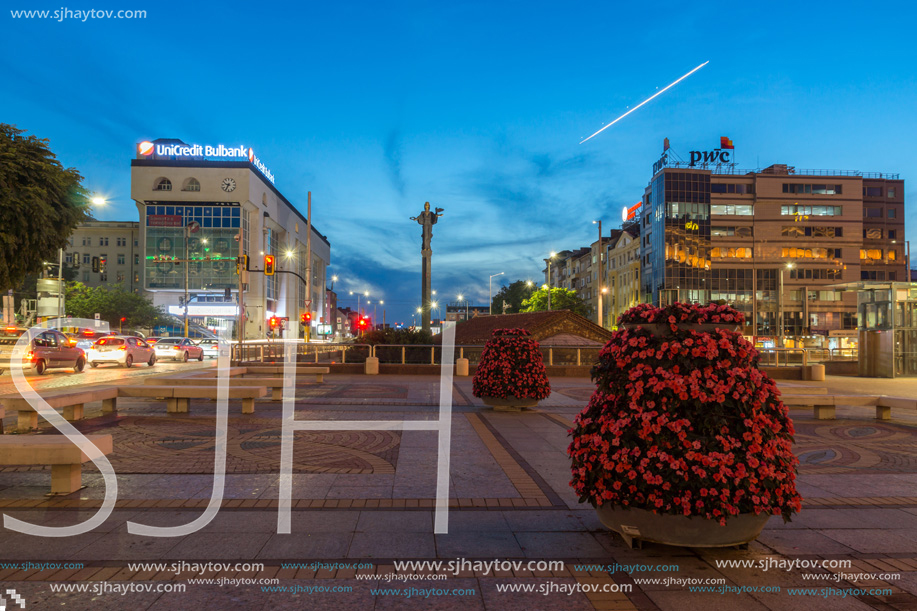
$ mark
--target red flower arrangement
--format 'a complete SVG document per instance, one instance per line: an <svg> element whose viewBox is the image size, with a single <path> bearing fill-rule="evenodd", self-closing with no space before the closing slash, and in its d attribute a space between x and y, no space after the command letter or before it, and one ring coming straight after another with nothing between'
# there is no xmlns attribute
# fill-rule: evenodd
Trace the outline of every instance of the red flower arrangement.
<svg viewBox="0 0 917 611"><path fill-rule="evenodd" d="M662 310L640 306L625 313L620 319L670 324L670 335L655 335L642 328L618 330L602 351L591 375L598 386L587 407L576 419L568 452L572 460L572 486L582 502L643 509L662 514L698 516L725 524L728 517L747 513L783 515L785 522L802 507L795 485L798 460L792 452L794 428L774 382L757 368L758 352L736 332L721 328L709 333L677 327L676 322L741 323L742 314L726 306L696 306L677 304Z"/></svg>
<svg viewBox="0 0 917 611"><path fill-rule="evenodd" d="M495 329L483 351L473 379L473 394L477 397L492 397L503 398L514 397L541 400L550 396L550 387L538 342L530 338L530 334L525 328Z"/></svg>
<svg viewBox="0 0 917 611"><path fill-rule="evenodd" d="M643 304L636 306L625 312L619 317L618 324L663 324L676 325L680 323L699 324L715 324L720 323L732 325L737 325L745 322L744 314L726 305L710 304L706 306L677 302L662 309L649 304Z"/></svg>

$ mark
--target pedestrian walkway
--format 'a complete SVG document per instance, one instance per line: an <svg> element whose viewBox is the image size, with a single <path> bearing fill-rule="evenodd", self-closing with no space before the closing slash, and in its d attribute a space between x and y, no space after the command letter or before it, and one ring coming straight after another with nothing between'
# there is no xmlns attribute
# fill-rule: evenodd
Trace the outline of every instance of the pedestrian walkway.
<svg viewBox="0 0 917 611"><path fill-rule="evenodd" d="M917 608L917 415L893 413L892 421L876 422L870 409L838 411L838 421L815 421L808 410L793 411L803 510L789 525L775 517L748 550L677 549L651 544L632 550L599 523L592 508L580 504L569 486L568 429L594 389L588 378L553 378L553 395L535 410L516 414L491 411L472 395L470 378L454 379L449 533L433 534L437 434L425 431L302 431L294 441L292 535L277 535L281 403L258 400L255 415L244 415L231 403L225 492L218 516L199 532L180 537L152 538L128 534L126 522L172 527L195 520L208 504L213 485L215 404L195 402L189 414L166 415L153 399L127 399L112 416L91 405L77 428L87 434L112 434L115 448L110 460L118 476L118 501L112 516L99 529L73 538L39 539L0 528L0 580L25 598L28 609L101 606L144 609L201 608L429 609L910 609ZM297 420L433 419L438 415L438 379L427 376L328 375L323 386L301 384L297 389ZM31 467L0 468L0 512L21 520L59 527L88 519L105 497L102 477L90 464L84 471L85 490L63 497L47 497L48 471ZM515 561L495 567L394 567L404 561L458 562ZM850 380L831 378L822 383L792 382L849 392ZM893 379L886 394L903 395L910 387ZM831 565L783 569L791 561ZM58 592L62 583L87 592ZM61 566L10 567L23 562ZM859 381L861 393L877 391ZM135 588L122 596L115 586Z"/></svg>

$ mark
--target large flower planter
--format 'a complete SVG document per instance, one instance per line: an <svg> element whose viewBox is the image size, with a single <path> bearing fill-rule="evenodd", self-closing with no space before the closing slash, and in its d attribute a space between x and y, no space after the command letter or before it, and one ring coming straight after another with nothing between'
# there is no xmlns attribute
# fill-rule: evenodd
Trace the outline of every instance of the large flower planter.
<svg viewBox="0 0 917 611"><path fill-rule="evenodd" d="M723 526L719 522L698 517L654 513L645 509L613 507L607 504L596 508L597 516L604 526L620 534L629 546L634 547L645 541L675 546L709 548L739 546L747 544L757 538L771 516L767 514L740 514L729 519Z"/></svg>
<svg viewBox="0 0 917 611"><path fill-rule="evenodd" d="M621 534L629 544L645 541L677 546L700 547L743 546L757 537L772 514L787 520L802 507L795 483L798 460L792 451L794 427L774 381L758 368L759 352L738 333L745 316L728 306L674 303L663 310L649 305L637 306L619 318L619 329L601 351L591 374L597 389L571 430L571 484L581 501L593 504L603 525Z"/></svg>
<svg viewBox="0 0 917 611"><path fill-rule="evenodd" d="M510 397L504 398L487 396L480 397L485 405L493 407L495 411L518 412L524 409L532 408L536 407L539 401L536 399L530 398Z"/></svg>

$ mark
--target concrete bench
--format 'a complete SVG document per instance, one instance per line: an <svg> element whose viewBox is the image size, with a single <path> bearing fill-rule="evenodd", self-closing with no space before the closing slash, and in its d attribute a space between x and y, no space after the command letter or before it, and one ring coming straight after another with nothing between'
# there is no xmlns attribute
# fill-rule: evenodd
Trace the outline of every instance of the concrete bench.
<svg viewBox="0 0 917 611"><path fill-rule="evenodd" d="M176 375L167 376L175 378L179 377L188 378L216 378L219 374L219 368L210 368L208 369L191 371ZM246 367L228 367L228 375L231 377L236 377L244 375L246 372Z"/></svg>
<svg viewBox="0 0 917 611"><path fill-rule="evenodd" d="M280 365L265 365L251 364L246 366L247 371L245 375L264 375L266 374L279 375L284 375L284 366ZM330 368L326 367L316 367L296 366L296 373L297 377L305 375L314 375L317 383L323 383L323 376L330 373Z"/></svg>
<svg viewBox="0 0 917 611"><path fill-rule="evenodd" d="M168 386L146 385L140 386L119 387L119 396L165 398L167 402L167 413L188 413L190 399L204 399L217 400L219 388L215 386ZM228 390L228 399L242 399L242 414L254 414L254 399L267 395L267 388L263 386L230 386Z"/></svg>
<svg viewBox="0 0 917 611"><path fill-rule="evenodd" d="M815 387L780 384L778 382L778 388L782 394L799 395L827 395L827 388L823 387Z"/></svg>
<svg viewBox="0 0 917 611"><path fill-rule="evenodd" d="M282 378L252 377L245 378L229 378L228 383L229 387L246 386L264 386L272 390L272 400L277 401L282 399L282 393L283 387L292 387L292 381ZM216 378L183 378L179 379L165 378L150 378L146 380L146 385L157 386L171 385L174 386L218 386L220 381Z"/></svg>
<svg viewBox="0 0 917 611"><path fill-rule="evenodd" d="M879 406L879 397L866 395L816 395L784 394L780 398L788 408L801 408L812 407L815 419L822 420L830 420L836 418L836 406L849 406L858 407L863 406L876 407L876 419L890 419L890 411L886 416L886 410Z"/></svg>
<svg viewBox="0 0 917 611"><path fill-rule="evenodd" d="M57 409L62 409L64 418L69 421L76 421L84 418L84 404L100 401L103 403L102 409L103 413L110 413L116 410L118 387L100 387L70 391L54 392L41 396L50 407ZM21 432L34 430L38 425L38 413L27 400L18 395L2 397L2 404L12 412L17 412L17 430Z"/></svg>
<svg viewBox="0 0 917 611"><path fill-rule="evenodd" d="M73 442L61 435L32 435L6 436L0 437L0 465L6 466L17 465L51 465L51 494L69 494L82 488L81 473L81 464L90 460ZM95 444L104 455L113 453L112 435L90 435L86 437Z"/></svg>

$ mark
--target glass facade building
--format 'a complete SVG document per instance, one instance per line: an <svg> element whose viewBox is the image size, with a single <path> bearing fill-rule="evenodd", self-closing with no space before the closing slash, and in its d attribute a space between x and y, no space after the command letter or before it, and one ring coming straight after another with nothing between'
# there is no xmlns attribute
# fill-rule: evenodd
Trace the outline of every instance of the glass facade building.
<svg viewBox="0 0 917 611"><path fill-rule="evenodd" d="M145 208L145 240L144 249L146 289L184 289L186 266L189 291L221 291L227 288L237 288L239 278L235 273L235 260L238 253L238 244L235 239L241 224L241 207L237 204L208 203L203 205L199 202L182 205L178 203L150 202ZM185 227L194 220L200 228L186 237Z"/></svg>

